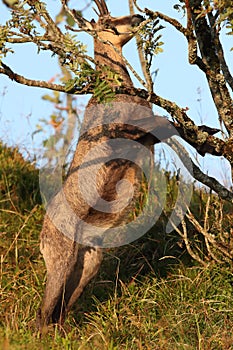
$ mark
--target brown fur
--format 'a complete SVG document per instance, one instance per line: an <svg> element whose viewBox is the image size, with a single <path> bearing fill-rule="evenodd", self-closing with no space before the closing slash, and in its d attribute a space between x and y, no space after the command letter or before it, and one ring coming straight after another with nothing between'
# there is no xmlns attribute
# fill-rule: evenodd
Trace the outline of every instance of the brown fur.
<svg viewBox="0 0 233 350"><path fill-rule="evenodd" d="M131 162L126 160L117 159L107 163L100 169L97 179L97 186L100 197L108 201L114 201L117 197L116 187L120 179L127 179L132 184L134 191L134 198L125 209L116 213L107 213L99 211L89 205L82 196L77 185L79 178L80 168L83 163L84 158L91 148L107 140L119 137L136 140L152 150L155 139L140 128L140 123L151 122L153 116L149 102L137 96L131 97L123 95L117 95L114 102L118 102L122 122L117 124L113 122L106 126L102 126L105 112L105 104L97 106L96 99L91 98L86 110L82 127L81 134L69 172L62 191L57 194L50 203L41 234L41 250L47 267L47 282L42 304L38 312L37 319L37 327L41 330L50 322L63 322L66 315L85 287L97 272L102 260L101 242L95 237L88 237L88 233L84 232L81 224L74 219L76 215L84 221L91 224L108 229L131 220L130 213L133 209L138 198L142 179L142 173L139 167ZM108 66L118 72L126 86L133 86L132 82L121 57L110 44L102 41L110 41L120 52L123 45L131 39L132 35L129 29L132 23L133 16L113 18L108 14L104 1L96 1L101 13L98 23L88 22L97 31L98 37L94 39L95 43L95 59L97 63L96 69L102 70L102 66ZM90 246L84 246L77 243L83 235L90 240ZM152 129L164 123L163 117L152 123ZM138 122L139 128L132 128L129 123L132 119ZM102 22L110 24L107 29L100 31ZM130 103L129 109L122 109L120 103ZM146 107L150 113L146 116L140 114ZM87 171L92 172L91 164L87 164ZM98 154L93 162L97 161L102 155ZM67 236L63 232L64 226L67 232ZM128 191L123 185L122 191ZM88 183L85 189L88 193Z"/></svg>

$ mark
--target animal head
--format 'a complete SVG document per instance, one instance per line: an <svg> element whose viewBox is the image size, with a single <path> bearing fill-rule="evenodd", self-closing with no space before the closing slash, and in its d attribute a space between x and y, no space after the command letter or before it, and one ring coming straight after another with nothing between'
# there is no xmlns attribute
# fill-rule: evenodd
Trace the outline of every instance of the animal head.
<svg viewBox="0 0 233 350"><path fill-rule="evenodd" d="M90 22L82 18L80 23L80 27L88 31L92 31L97 35L95 36L104 42L109 42L119 49L123 47L133 36L133 29L145 20L144 17L138 14L118 17L112 17L109 12L106 4L104 0L94 0L95 3L99 11L98 16L99 17L97 23L93 18Z"/></svg>

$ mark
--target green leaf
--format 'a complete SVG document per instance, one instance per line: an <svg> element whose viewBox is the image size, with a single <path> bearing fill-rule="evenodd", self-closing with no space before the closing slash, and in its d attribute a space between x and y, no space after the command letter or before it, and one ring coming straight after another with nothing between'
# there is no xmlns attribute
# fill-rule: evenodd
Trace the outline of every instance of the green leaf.
<svg viewBox="0 0 233 350"><path fill-rule="evenodd" d="M67 23L70 27L74 27L75 23L75 22L72 16L68 13L67 12L66 19Z"/></svg>

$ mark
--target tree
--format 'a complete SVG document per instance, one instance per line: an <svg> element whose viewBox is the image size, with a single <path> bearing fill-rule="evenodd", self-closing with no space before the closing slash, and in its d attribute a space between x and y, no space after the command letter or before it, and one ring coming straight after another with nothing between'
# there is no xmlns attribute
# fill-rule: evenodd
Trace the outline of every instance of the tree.
<svg viewBox="0 0 233 350"><path fill-rule="evenodd" d="M221 37L223 31L226 26L229 35L233 34L233 14L230 0L217 1L203 0L181 0L175 6L176 10L183 11L187 24L183 25L175 19L152 9L141 9L135 1L129 1L131 12L136 8L146 18L137 35L138 48L145 80L141 79L127 61L128 67L142 84L144 88L127 88L117 76L110 72L102 77L93 67L94 61L92 57L88 55L83 44L78 39L79 32L86 20L82 17L82 9L71 10L68 5L69 1L61 0L61 11L55 19L51 16L46 8L46 4L41 1L27 0L28 1L6 0L4 2L11 12L11 20L1 26L1 60L0 73L6 75L14 81L25 85L46 88L55 91L65 92L69 95L75 95L94 94L99 101L111 99L118 93L123 93L130 96L137 95L164 109L173 118L173 124L185 142L193 146L200 155L211 154L217 157L224 157L229 163L232 169L233 161L233 110L231 94L233 87L233 79L226 62ZM189 64L198 66L205 76L215 105L218 112L220 125L213 128L203 125L198 127L189 115L188 111L180 107L175 103L157 95L153 85L151 66L154 55L161 50L162 44L160 30L164 22L173 26L187 40ZM56 84L51 82L33 80L20 75L5 64L3 59L11 52L14 44L20 44L31 43L37 46L39 54L43 50L49 51L58 57L61 66L66 72L65 82ZM213 178L203 173L199 167L191 160L194 178L206 185L223 199L233 203L233 193ZM187 165L188 154L184 147L177 143L176 147L181 157L182 162ZM224 137L219 138L214 135L221 129ZM111 81L116 82L117 88L111 89ZM88 32L94 36L94 32Z"/></svg>

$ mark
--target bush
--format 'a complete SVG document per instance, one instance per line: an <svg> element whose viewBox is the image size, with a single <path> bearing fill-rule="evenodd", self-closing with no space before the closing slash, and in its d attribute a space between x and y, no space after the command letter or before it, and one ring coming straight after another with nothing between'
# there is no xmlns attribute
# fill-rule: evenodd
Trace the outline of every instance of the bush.
<svg viewBox="0 0 233 350"><path fill-rule="evenodd" d="M0 143L0 165L1 163L0 172L0 208L15 209L22 211L25 209L29 210L35 206L35 205L40 203L39 183L38 176L38 171L35 167L30 161L26 161L22 156L19 151L17 147L12 148L8 147L1 142Z"/></svg>

